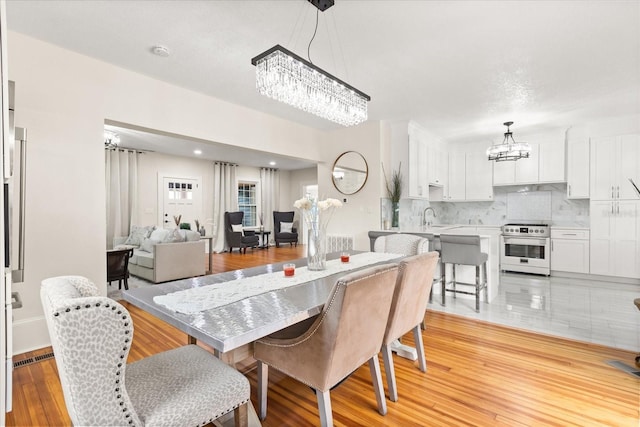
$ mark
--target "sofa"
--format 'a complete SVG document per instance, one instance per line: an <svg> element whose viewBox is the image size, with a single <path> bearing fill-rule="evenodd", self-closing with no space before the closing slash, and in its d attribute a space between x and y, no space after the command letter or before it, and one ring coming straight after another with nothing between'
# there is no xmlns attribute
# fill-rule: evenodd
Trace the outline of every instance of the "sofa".
<svg viewBox="0 0 640 427"><path fill-rule="evenodd" d="M205 275L205 241L200 239L200 233L190 230L177 230L157 229L153 227L133 227L130 235L125 237L114 237L114 249L133 248L133 255L129 260L129 273L152 282L157 283Z"/></svg>

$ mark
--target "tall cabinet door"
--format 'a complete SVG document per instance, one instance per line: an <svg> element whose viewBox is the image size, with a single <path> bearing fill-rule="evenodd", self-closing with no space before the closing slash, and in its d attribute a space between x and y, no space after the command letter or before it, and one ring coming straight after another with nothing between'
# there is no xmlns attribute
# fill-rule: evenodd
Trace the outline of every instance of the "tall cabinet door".
<svg viewBox="0 0 640 427"><path fill-rule="evenodd" d="M610 201L592 201L590 205L590 221L591 225L590 234L590 273L601 275L613 275L614 272L612 259L613 253L613 228L614 202Z"/></svg>
<svg viewBox="0 0 640 427"><path fill-rule="evenodd" d="M448 200L452 201L461 200L461 201L465 200L466 173L465 152L454 152L449 155L448 193Z"/></svg>
<svg viewBox="0 0 640 427"><path fill-rule="evenodd" d="M615 198L615 190L614 179L616 151L616 137L609 137L591 140L591 200L610 200Z"/></svg>
<svg viewBox="0 0 640 427"><path fill-rule="evenodd" d="M613 252L612 256L614 275L617 276L633 278L638 277L639 268L638 247L638 241L637 237L638 233L637 215L638 201L616 201L614 208L614 224L612 237L613 243Z"/></svg>
<svg viewBox="0 0 640 427"><path fill-rule="evenodd" d="M467 152L465 158L466 177L465 178L466 200L493 200L493 162L488 161L485 152L473 151L475 152Z"/></svg>
<svg viewBox="0 0 640 427"><path fill-rule="evenodd" d="M629 178L633 179L636 184L640 186L640 135L625 135L619 137L616 156L618 160L617 166L614 171L616 182L616 198L623 199L628 199L635 200L640 197L629 180Z"/></svg>

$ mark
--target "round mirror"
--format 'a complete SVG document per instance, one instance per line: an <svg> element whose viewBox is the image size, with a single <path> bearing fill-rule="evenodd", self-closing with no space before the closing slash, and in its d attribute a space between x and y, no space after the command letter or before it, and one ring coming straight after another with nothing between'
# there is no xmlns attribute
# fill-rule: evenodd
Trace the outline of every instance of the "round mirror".
<svg viewBox="0 0 640 427"><path fill-rule="evenodd" d="M332 177L333 183L337 190L343 194L348 195L356 193L362 189L366 182L368 175L368 166L366 161L360 153L353 151L349 151L340 155L336 160L333 166L332 173Z"/></svg>

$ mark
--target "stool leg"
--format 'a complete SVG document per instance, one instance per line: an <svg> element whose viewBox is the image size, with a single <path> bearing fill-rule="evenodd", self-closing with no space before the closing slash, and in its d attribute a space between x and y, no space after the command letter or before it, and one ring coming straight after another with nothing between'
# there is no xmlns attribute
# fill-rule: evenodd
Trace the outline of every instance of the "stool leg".
<svg viewBox="0 0 640 427"><path fill-rule="evenodd" d="M475 270L476 270L475 291L475 308L476 312L479 312L479 308L480 288L480 265L476 265Z"/></svg>
<svg viewBox="0 0 640 427"><path fill-rule="evenodd" d="M446 283L446 264L442 262L441 267L441 291L442 295L441 296L442 302L442 306L445 306Z"/></svg>
<svg viewBox="0 0 640 427"><path fill-rule="evenodd" d="M452 264L452 281L453 293L453 297L455 300L457 296L456 289L456 263Z"/></svg>
<svg viewBox="0 0 640 427"><path fill-rule="evenodd" d="M484 295L485 303L488 304L488 290L487 271L487 265L486 261L483 265L483 269L484 287Z"/></svg>

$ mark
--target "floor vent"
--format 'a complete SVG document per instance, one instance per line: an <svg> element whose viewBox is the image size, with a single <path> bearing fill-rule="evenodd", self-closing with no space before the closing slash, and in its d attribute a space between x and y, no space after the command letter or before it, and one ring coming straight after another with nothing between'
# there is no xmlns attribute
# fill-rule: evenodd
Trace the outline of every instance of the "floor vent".
<svg viewBox="0 0 640 427"><path fill-rule="evenodd" d="M13 366L16 368L29 365L35 363L40 362L40 361L49 359L54 358L54 352L44 354L33 357L29 357L29 358L14 362Z"/></svg>
<svg viewBox="0 0 640 427"><path fill-rule="evenodd" d="M640 370L637 368L628 365L620 361L612 360L608 361L606 361L607 364L618 369L630 374L637 378L640 378Z"/></svg>

